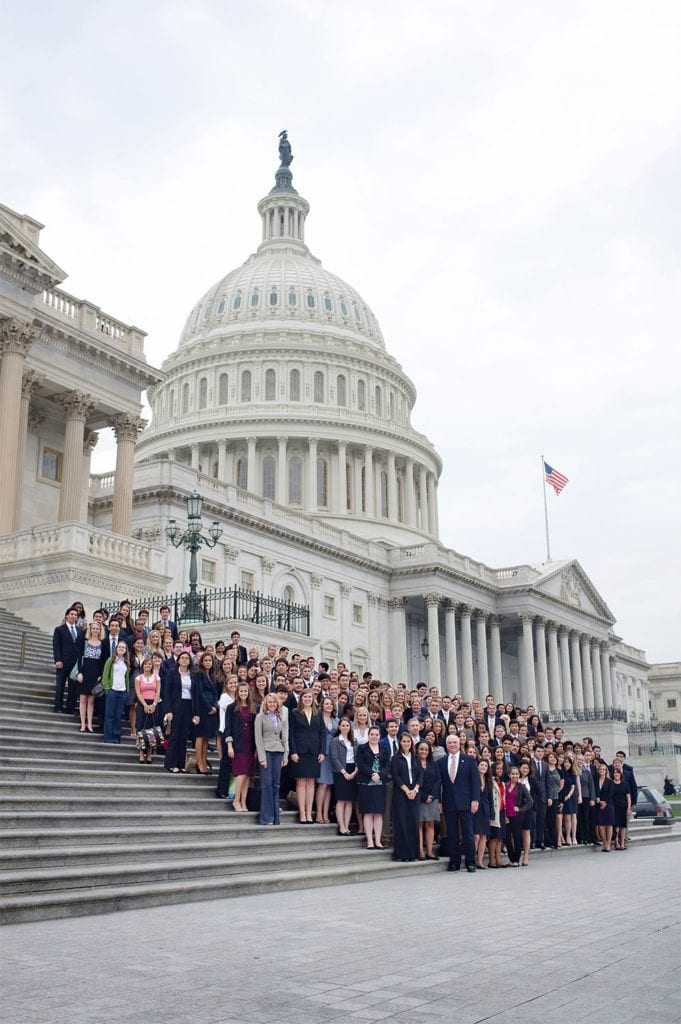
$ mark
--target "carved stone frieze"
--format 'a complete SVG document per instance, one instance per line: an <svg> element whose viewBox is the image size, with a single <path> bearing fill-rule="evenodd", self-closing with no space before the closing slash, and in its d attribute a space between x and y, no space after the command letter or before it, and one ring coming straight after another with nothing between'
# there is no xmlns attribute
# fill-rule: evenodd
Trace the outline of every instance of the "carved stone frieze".
<svg viewBox="0 0 681 1024"><path fill-rule="evenodd" d="M564 571L561 575L560 584L560 594L561 600L576 607L581 607L581 589L575 573L573 569L569 568Z"/></svg>
<svg viewBox="0 0 681 1024"><path fill-rule="evenodd" d="M352 588L350 584L345 583L341 583L340 588L341 596L347 598L351 592Z"/></svg>
<svg viewBox="0 0 681 1024"><path fill-rule="evenodd" d="M263 573L269 575L271 574L275 566L275 563L273 559L267 557L263 557L261 561L262 561L262 565Z"/></svg>

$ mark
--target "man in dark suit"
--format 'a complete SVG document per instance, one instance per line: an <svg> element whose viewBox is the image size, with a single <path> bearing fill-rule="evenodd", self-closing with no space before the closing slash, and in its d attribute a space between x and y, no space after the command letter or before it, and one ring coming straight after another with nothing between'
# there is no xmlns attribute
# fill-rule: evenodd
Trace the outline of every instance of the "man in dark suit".
<svg viewBox="0 0 681 1024"><path fill-rule="evenodd" d="M544 839L548 793L548 767L544 760L544 747L535 747L533 754L534 777L539 794L534 804L532 815L533 825L533 844L535 849L545 849Z"/></svg>
<svg viewBox="0 0 681 1024"><path fill-rule="evenodd" d="M621 767L617 762L621 762L621 766L623 781L628 783L631 800L632 810L636 806L638 791L638 786L634 774L633 768L625 762L626 755L624 751L619 750L616 753L613 763L610 767L611 772L614 766Z"/></svg>
<svg viewBox="0 0 681 1024"><path fill-rule="evenodd" d="M178 631L176 623L170 619L171 611L169 605L162 605L159 610L159 624L164 629L170 629L173 641L177 641Z"/></svg>
<svg viewBox="0 0 681 1024"><path fill-rule="evenodd" d="M75 714L77 683L69 678L79 656L84 631L76 626L78 611L74 608L69 608L65 614L65 621L54 629L53 636L53 655L56 674L53 712L58 713ZM63 708L64 692L68 680L67 707Z"/></svg>
<svg viewBox="0 0 681 1024"><path fill-rule="evenodd" d="M248 661L248 653L246 647L240 644L241 637L239 630L233 630L231 634L231 646L236 655L236 666L247 665Z"/></svg>
<svg viewBox="0 0 681 1024"><path fill-rule="evenodd" d="M480 784L477 763L474 758L464 755L460 750L460 742L458 736L451 734L446 739L447 756L440 759L437 763L441 775L442 791L442 809L446 819L449 850L449 871L459 871L463 844L467 871L471 873L475 872L475 850L473 826L473 815L477 812L480 798Z"/></svg>

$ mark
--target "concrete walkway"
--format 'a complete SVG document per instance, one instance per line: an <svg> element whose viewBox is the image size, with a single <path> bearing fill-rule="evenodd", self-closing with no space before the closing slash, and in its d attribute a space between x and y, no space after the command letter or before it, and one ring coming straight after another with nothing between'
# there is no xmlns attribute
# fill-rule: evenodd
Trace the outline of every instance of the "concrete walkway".
<svg viewBox="0 0 681 1024"><path fill-rule="evenodd" d="M562 1021L609 1024L681 1022L681 850L675 843L602 855L599 850L564 859L536 854L528 869L433 875L215 901L90 917L7 926L1 932L2 1024L280 1024L369 1024L380 1021L390 1024L507 1024Z"/></svg>

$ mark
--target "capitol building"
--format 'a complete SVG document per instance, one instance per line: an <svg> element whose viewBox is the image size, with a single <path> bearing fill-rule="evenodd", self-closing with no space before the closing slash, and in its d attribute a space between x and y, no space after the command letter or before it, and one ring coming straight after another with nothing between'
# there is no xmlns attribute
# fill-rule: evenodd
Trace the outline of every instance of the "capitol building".
<svg viewBox="0 0 681 1024"><path fill-rule="evenodd" d="M645 722L650 714L646 655L619 637L613 612L577 560L492 568L442 545L438 535L438 483L443 463L430 441L410 425L417 388L390 352L372 308L354 288L325 267L304 241L309 205L294 186L286 149L271 191L256 205L260 221L258 245L241 266L220 277L191 309L176 347L158 370L144 356L144 333L61 289L66 274L40 247L40 223L0 205L0 454L7 486L0 497L0 604L44 628L56 624L68 602L81 598L88 610L103 601L130 597L135 602L186 590L190 554L167 540L168 522L187 523L187 498L196 490L203 498L202 518L221 527L218 542L197 552L199 590L251 594L305 611L305 616L271 622L226 613L202 627L205 637L224 637L236 623L246 643L274 642L396 682L424 680L445 692L518 701L565 720L584 720L584 733L626 745L626 721ZM113 425L116 438L116 472L92 476L89 462L100 429ZM148 423L141 419L144 391L152 412Z"/></svg>

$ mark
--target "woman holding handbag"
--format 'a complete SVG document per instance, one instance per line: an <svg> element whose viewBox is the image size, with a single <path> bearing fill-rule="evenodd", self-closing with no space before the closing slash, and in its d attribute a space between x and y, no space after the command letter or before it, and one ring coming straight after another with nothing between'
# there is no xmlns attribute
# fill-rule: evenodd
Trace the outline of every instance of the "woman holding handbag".
<svg viewBox="0 0 681 1024"><path fill-rule="evenodd" d="M136 726L139 748L139 763L152 764L153 750L155 744L147 744L144 740L140 740L140 733L144 734L145 729L153 729L158 725L161 684L160 675L154 672L154 664L151 657L147 657L143 660L141 672L134 679L134 690L136 698Z"/></svg>

